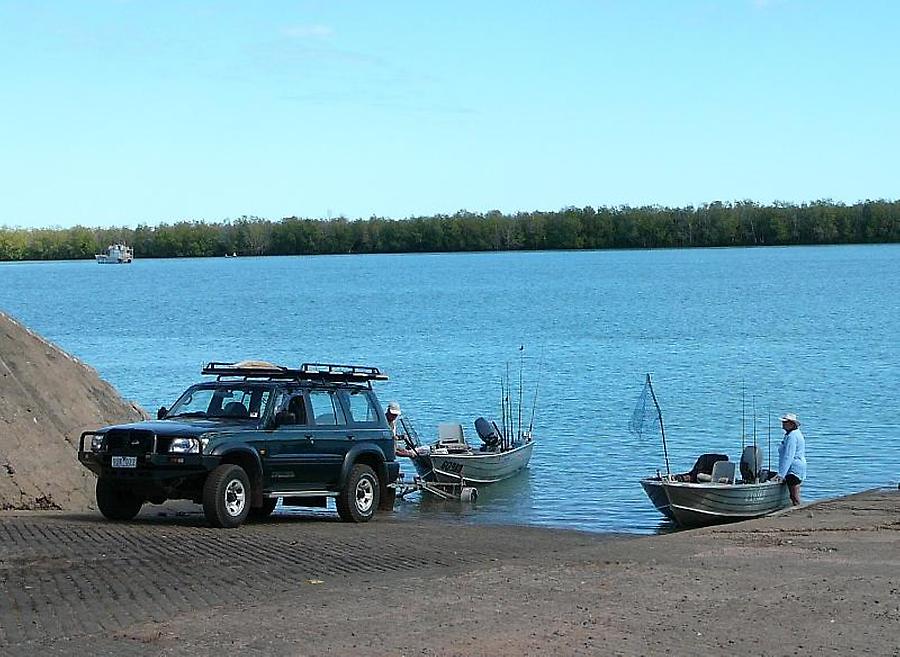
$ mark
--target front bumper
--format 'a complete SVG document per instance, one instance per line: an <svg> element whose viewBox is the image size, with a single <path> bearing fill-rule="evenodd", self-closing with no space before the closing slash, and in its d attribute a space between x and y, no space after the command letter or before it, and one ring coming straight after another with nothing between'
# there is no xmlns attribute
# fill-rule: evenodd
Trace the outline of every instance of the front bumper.
<svg viewBox="0 0 900 657"><path fill-rule="evenodd" d="M138 441L134 448L119 446L104 449L96 452L84 447L93 435L100 435L93 432L84 432L81 437L79 445L78 460L99 477L128 481L130 486L135 486L158 490L170 489L194 478L202 478L219 464L220 458L196 453L189 454L175 453L157 453L157 438L153 436L152 441L148 438L145 443ZM131 467L113 467L113 457L129 457Z"/></svg>

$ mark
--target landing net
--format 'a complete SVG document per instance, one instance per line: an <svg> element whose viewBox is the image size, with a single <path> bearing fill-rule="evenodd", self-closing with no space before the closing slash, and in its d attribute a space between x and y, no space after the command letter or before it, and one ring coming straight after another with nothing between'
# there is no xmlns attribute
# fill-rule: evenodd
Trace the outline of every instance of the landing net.
<svg viewBox="0 0 900 657"><path fill-rule="evenodd" d="M631 434L642 439L646 437L654 438L660 436L661 432L659 414L653 398L652 385L648 376L635 407L628 427Z"/></svg>

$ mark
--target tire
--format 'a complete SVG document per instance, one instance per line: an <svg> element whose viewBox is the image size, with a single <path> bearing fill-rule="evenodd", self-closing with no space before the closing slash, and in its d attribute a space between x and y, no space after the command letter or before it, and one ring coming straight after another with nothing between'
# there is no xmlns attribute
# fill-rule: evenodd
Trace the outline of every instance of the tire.
<svg viewBox="0 0 900 657"><path fill-rule="evenodd" d="M262 507L251 507L248 517L248 520L253 521L260 521L264 520L270 516L274 510L277 504L278 498L264 498Z"/></svg>
<svg viewBox="0 0 900 657"><path fill-rule="evenodd" d="M96 498L99 509L103 516L110 520L119 521L125 521L132 520L139 512L143 504L143 500L109 479L100 477L97 481L96 490Z"/></svg>
<svg viewBox="0 0 900 657"><path fill-rule="evenodd" d="M374 471L369 465L357 464L352 468L346 484L336 499L336 505L339 516L345 522L361 523L370 521L378 507L380 499L380 483Z"/></svg>
<svg viewBox="0 0 900 657"><path fill-rule="evenodd" d="M247 518L251 509L251 491L249 478L242 467L232 464L223 464L214 469L208 476L203 486L203 507L206 518L214 527L223 528L234 528L242 524Z"/></svg>

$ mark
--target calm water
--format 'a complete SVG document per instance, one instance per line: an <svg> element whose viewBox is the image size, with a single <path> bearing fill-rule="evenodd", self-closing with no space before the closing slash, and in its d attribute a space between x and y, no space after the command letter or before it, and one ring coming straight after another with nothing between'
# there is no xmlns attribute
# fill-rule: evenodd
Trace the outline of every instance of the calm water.
<svg viewBox="0 0 900 657"><path fill-rule="evenodd" d="M438 421L464 421L469 435L474 417L499 415L499 378L508 362L516 379L520 345L525 345L526 403L530 407L542 351L544 364L535 420L538 444L528 473L483 491L476 510L461 511L417 500L404 503L401 514L443 514L466 521L531 523L601 531L655 531L661 523L636 481L663 464L658 441L631 438L626 429L646 372L652 371L668 427L673 470L688 470L699 453L712 450L740 458L742 384L746 391L748 433L755 399L758 441L767 445L767 413L798 412L806 435L809 472L803 495L810 500L897 482L900 445L898 430L898 325L900 321L900 246L852 246L713 250L515 253L157 260L137 260L132 266L98 266L94 261L0 264L0 308L92 365L124 394L150 410L170 404L184 387L197 380L202 362L256 357L292 365L311 360L373 364L389 372L391 380L377 388L383 403L396 398L424 435L434 435ZM773 421L773 454L781 436Z"/></svg>

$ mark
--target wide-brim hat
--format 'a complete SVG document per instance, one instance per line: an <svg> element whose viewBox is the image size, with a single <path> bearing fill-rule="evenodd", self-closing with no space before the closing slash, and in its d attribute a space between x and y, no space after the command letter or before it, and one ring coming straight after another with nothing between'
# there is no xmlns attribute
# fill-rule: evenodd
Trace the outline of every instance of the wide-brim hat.
<svg viewBox="0 0 900 657"><path fill-rule="evenodd" d="M788 421L793 423L799 427L800 423L799 419L797 415L793 413L787 413L779 419L784 422Z"/></svg>
<svg viewBox="0 0 900 657"><path fill-rule="evenodd" d="M401 411L400 406L398 402L390 402L387 408L387 412L391 414L399 417L401 415Z"/></svg>

